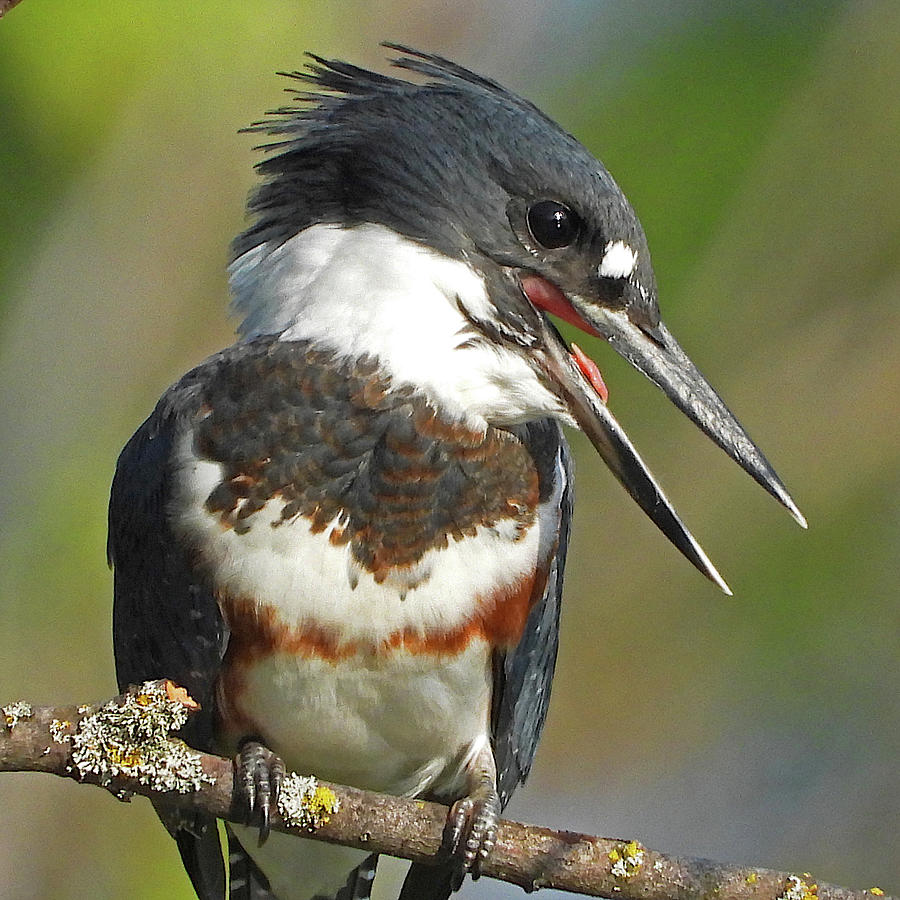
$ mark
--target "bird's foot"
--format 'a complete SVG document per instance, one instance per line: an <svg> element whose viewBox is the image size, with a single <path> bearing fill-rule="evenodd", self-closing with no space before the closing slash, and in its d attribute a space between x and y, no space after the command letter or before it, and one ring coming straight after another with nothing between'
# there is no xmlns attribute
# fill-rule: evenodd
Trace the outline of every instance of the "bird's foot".
<svg viewBox="0 0 900 900"><path fill-rule="evenodd" d="M475 880L480 877L482 864L494 847L501 810L500 800L495 784L496 780L493 756L489 749L485 747L485 752L480 754L471 774L471 785L468 795L455 802L450 811L444 833L444 845L457 863L451 884L454 891L458 889L469 872Z"/></svg>
<svg viewBox="0 0 900 900"><path fill-rule="evenodd" d="M248 738L242 742L235 760L235 784L234 805L248 825L259 829L259 846L265 842L270 832L270 818L272 809L277 807L278 796L285 776L285 765L280 757L255 738Z"/></svg>
<svg viewBox="0 0 900 900"><path fill-rule="evenodd" d="M478 789L455 803L451 809L447 824L447 844L451 853L456 859L458 864L452 883L453 890L458 890L468 872L476 880L480 875L480 867L493 848L496 838L496 830L500 815L500 802L498 794L492 785L487 785L484 790Z"/></svg>

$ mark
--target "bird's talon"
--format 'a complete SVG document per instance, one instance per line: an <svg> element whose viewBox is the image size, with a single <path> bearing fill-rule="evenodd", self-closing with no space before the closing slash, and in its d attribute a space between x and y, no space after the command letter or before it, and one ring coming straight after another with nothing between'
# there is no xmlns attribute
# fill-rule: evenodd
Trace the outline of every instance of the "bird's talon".
<svg viewBox="0 0 900 900"><path fill-rule="evenodd" d="M238 787L234 801L239 812L248 826L256 826L259 831L259 846L266 841L270 833L272 806L276 805L285 773L284 764L280 757L256 739L248 739L242 743L235 761L236 773L235 783Z"/></svg>
<svg viewBox="0 0 900 900"><path fill-rule="evenodd" d="M258 846L262 846L268 838L270 831L270 809L268 796L261 801L259 808Z"/></svg>
<svg viewBox="0 0 900 900"><path fill-rule="evenodd" d="M496 823L499 819L500 809L499 797L492 785L481 785L470 795L461 799L454 804L448 817L445 842L448 852L457 862L451 885L454 891L458 890L467 873L476 879L480 876L481 865L491 852L496 838Z"/></svg>

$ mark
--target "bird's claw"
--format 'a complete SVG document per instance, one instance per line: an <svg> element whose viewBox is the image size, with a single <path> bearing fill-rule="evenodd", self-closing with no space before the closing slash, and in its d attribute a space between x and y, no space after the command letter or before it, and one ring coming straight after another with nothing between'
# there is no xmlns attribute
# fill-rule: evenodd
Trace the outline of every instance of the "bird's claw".
<svg viewBox="0 0 900 900"><path fill-rule="evenodd" d="M453 876L452 887L454 891L459 889L467 873L471 873L474 880L481 875L481 865L493 848L496 838L496 831L501 809L499 796L491 781L483 781L467 796L454 803L449 814L445 831L445 845L458 864Z"/></svg>
<svg viewBox="0 0 900 900"><path fill-rule="evenodd" d="M285 775L285 765L280 757L255 738L243 741L235 760L235 804L247 825L259 828L259 846L265 842L270 832L271 809L277 808L278 797Z"/></svg>

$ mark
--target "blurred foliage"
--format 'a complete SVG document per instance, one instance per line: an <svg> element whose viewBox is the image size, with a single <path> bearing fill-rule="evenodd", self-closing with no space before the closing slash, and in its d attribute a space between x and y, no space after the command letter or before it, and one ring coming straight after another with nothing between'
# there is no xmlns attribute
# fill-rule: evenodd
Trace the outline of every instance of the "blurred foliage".
<svg viewBox="0 0 900 900"><path fill-rule="evenodd" d="M157 5L136 2L26 0L0 22L0 459L0 641L0 698L59 702L107 696L114 687L109 634L110 579L103 560L106 494L117 451L170 380L231 338L224 310L226 245L241 223L241 200L252 182L250 140L235 131L281 101L274 70L297 68L304 48L379 66L378 39L440 49L535 99L601 157L631 197L647 229L668 323L774 461L812 523L804 534L628 367L594 344L615 411L733 587L738 599L725 602L682 562L618 490L580 436L577 520L568 577L562 650L548 728L531 782L514 801L510 813L573 829L636 837L663 850L811 871L824 880L899 890L896 762L900 745L897 548L900 543L899 166L900 9L889 0L864 4L675 2L462 2L457 5L273 0ZM173 848L146 803L124 808L105 797L42 777L0 779L0 881L3 897L190 897ZM465 896L517 897L518 891L481 882Z"/></svg>
<svg viewBox="0 0 900 900"><path fill-rule="evenodd" d="M707 4L685 18L678 27L659 35L611 91L593 90L598 68L576 71L577 82L558 99L574 132L598 153L631 199L652 239L654 261L666 293L677 291L706 247L740 187L755 164L788 95L809 69L811 54L818 48L834 14L834 3L799 4ZM578 104L566 107L565 94L581 98Z"/></svg>

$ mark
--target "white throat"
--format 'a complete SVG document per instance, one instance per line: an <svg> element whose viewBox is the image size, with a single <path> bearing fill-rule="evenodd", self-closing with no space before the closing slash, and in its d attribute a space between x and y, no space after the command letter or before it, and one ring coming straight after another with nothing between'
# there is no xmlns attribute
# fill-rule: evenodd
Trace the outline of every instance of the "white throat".
<svg viewBox="0 0 900 900"><path fill-rule="evenodd" d="M243 254L228 267L235 308L244 318L239 332L247 339L262 335L277 335L284 340L308 340L350 359L374 355L395 383L415 385L449 411L474 423L514 424L549 415L564 416L560 402L542 385L521 352L480 341L465 347L469 322L463 310L482 320L497 317L480 272L463 261L454 260L379 225L366 224L349 228L324 224L309 227L282 244L264 243Z"/></svg>

